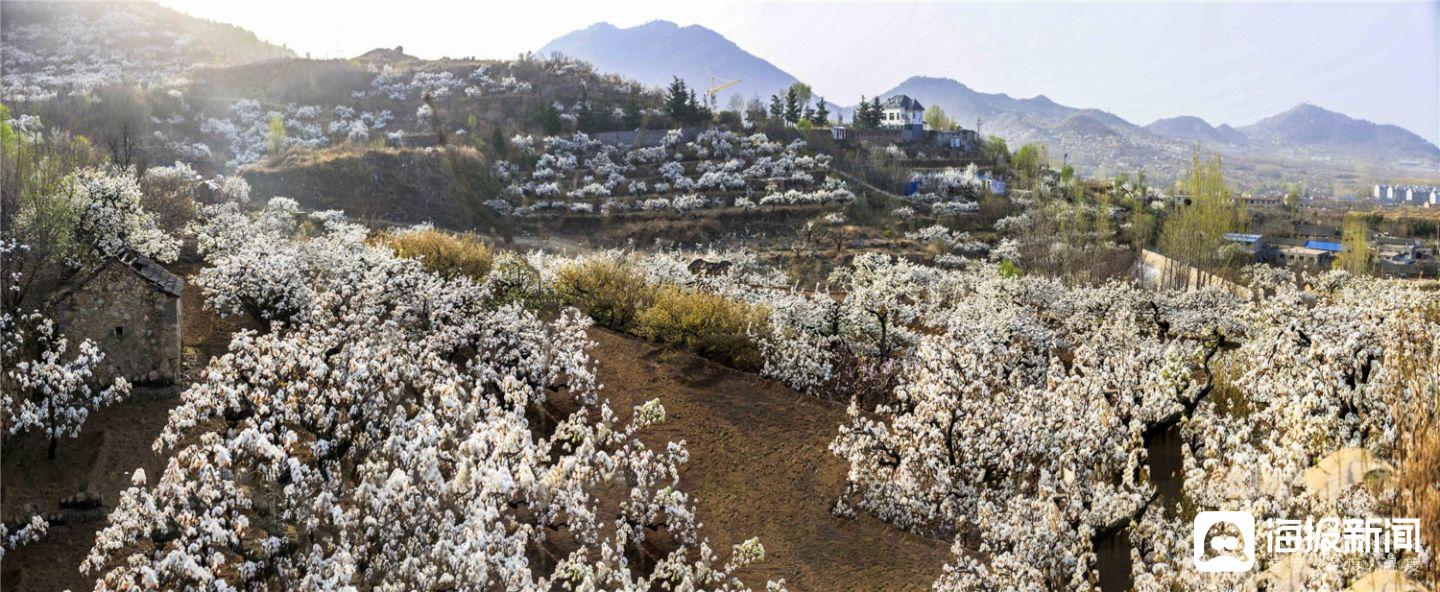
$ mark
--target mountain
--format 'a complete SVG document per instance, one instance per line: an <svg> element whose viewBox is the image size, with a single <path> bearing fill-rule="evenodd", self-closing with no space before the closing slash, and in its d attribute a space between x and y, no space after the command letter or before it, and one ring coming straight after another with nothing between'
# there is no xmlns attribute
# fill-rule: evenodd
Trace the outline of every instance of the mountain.
<svg viewBox="0 0 1440 592"><path fill-rule="evenodd" d="M1078 110L1073 108L1059 105L1043 95L1028 99L1014 98L1002 93L994 94L977 92L954 79L922 76L912 76L880 96L886 97L896 94L905 94L920 101L925 106L938 105L965 127L973 127L976 120L992 119L1005 114L1042 118L1048 120L1059 120Z"/></svg>
<svg viewBox="0 0 1440 592"><path fill-rule="evenodd" d="M1219 144L1243 145L1250 141L1246 135L1227 124L1223 124L1217 127L1212 126L1203 119L1193 116L1179 116L1158 120L1146 126L1147 130L1162 136L1204 145Z"/></svg>
<svg viewBox="0 0 1440 592"><path fill-rule="evenodd" d="M1313 105L1303 103L1286 111L1239 129L1250 137L1276 145L1289 145L1347 154L1409 158L1440 158L1440 148L1411 132L1395 125L1377 124L1366 120L1354 118Z"/></svg>
<svg viewBox="0 0 1440 592"><path fill-rule="evenodd" d="M546 56L557 53L591 62L599 71L615 73L654 86L668 85L676 75L700 93L709 87L711 75L719 82L741 79L740 83L721 92L718 101L723 108L734 94L748 100L753 96L766 97L794 83L797 79L765 60L750 54L715 31L696 25L681 27L670 21L656 20L642 25L623 29L604 22L566 34L546 44L536 53Z"/></svg>

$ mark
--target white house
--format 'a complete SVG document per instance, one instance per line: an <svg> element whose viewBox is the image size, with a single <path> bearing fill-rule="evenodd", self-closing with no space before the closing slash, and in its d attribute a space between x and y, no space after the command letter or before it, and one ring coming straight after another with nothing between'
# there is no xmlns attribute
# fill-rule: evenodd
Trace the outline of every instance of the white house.
<svg viewBox="0 0 1440 592"><path fill-rule="evenodd" d="M883 113L882 126L886 128L897 129L902 129L913 126L924 127L923 118L924 106L917 101L904 94L892 96L886 99L882 106Z"/></svg>

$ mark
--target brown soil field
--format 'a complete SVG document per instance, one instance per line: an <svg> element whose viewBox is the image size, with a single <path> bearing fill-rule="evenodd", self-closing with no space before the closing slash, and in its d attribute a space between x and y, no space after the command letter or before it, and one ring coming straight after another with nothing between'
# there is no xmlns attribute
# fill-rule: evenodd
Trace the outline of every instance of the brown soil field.
<svg viewBox="0 0 1440 592"><path fill-rule="evenodd" d="M765 560L743 570L741 579L762 589L766 580L783 578L792 590L919 590L929 588L949 556L947 543L909 534L866 515L854 520L829 513L844 485L846 465L826 449L846 416L843 406L802 396L772 381L717 365L685 352L657 347L631 337L595 328L591 333L605 396L623 418L632 406L657 397L667 410L667 421L641 432L646 444L662 448L667 441L686 441L691 461L683 467L681 488L697 497L702 533L725 559L731 545L758 536L767 551ZM153 480L165 461L149 449L177 401L175 388L137 392L136 397L94 414L78 439L62 441L55 461L45 459L45 439L26 434L8 441L3 452L3 518L13 521L29 505L46 514L59 510L59 500L83 491L101 497L103 510L67 513L71 523L53 525L46 539L6 554L0 567L0 589L34 591L89 590L94 580L77 571L105 518L136 467L144 467ZM223 351L223 338L238 326L200 310L198 290L186 290L184 335L196 365Z"/></svg>
<svg viewBox="0 0 1440 592"><path fill-rule="evenodd" d="M866 515L854 520L831 515L830 510L843 489L847 465L827 449L846 416L844 406L801 395L772 381L722 366L687 353L663 348L599 328L590 334L598 344L591 352L600 361L599 376L605 387L602 393L618 411L658 397L667 412L667 421L642 432L641 439L651 446L684 439L691 455L681 474L681 489L698 496L698 515L712 547L723 550L750 537L758 537L766 550L765 560L744 570L742 580L763 590L765 580L784 578L790 590L928 590L949 558L949 543L910 534Z"/></svg>

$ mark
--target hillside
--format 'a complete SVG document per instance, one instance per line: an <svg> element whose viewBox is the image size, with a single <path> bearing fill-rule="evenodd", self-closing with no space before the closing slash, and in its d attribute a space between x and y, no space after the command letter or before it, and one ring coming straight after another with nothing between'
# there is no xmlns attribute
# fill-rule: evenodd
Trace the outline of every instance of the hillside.
<svg viewBox="0 0 1440 592"><path fill-rule="evenodd" d="M295 56L291 50L262 41L253 32L231 25L192 17L153 3L8 2L3 5L4 18L0 20L0 42L3 46L3 99L8 102L36 101L113 84L168 85L197 68L236 65Z"/></svg>
<svg viewBox="0 0 1440 592"><path fill-rule="evenodd" d="M671 21L656 20L642 25L622 29L608 23L598 23L587 28L569 33L547 43L537 53L544 56L558 53L590 62L600 71L616 73L652 86L664 86L677 75L691 86L702 90L709 87L711 75L723 83L740 78L740 83L720 93L719 104L724 107L733 95L747 100L753 96L765 97L796 82L796 78L763 59L747 52L715 31L696 25L681 27Z"/></svg>
<svg viewBox="0 0 1440 592"><path fill-rule="evenodd" d="M273 165L250 166L241 172L252 188L251 196L265 202L276 196L291 197L307 210L339 209L358 219L404 224L429 223L452 228L467 228L479 222L480 203L498 193L498 185L482 196L484 189L473 184L484 176L485 165L473 151L461 150L448 153L423 149L388 149L382 150L325 152L304 154Z"/></svg>

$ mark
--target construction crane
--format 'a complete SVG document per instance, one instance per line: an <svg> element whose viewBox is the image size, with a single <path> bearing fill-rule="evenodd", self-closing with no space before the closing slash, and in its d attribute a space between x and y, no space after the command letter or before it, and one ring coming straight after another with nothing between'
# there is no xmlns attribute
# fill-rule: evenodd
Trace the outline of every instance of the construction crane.
<svg viewBox="0 0 1440 592"><path fill-rule="evenodd" d="M707 101L712 111L717 110L717 97L719 92L726 89L734 86L740 83L741 79L737 79L727 82L717 84L717 79L714 75L710 75L710 86L706 93Z"/></svg>

